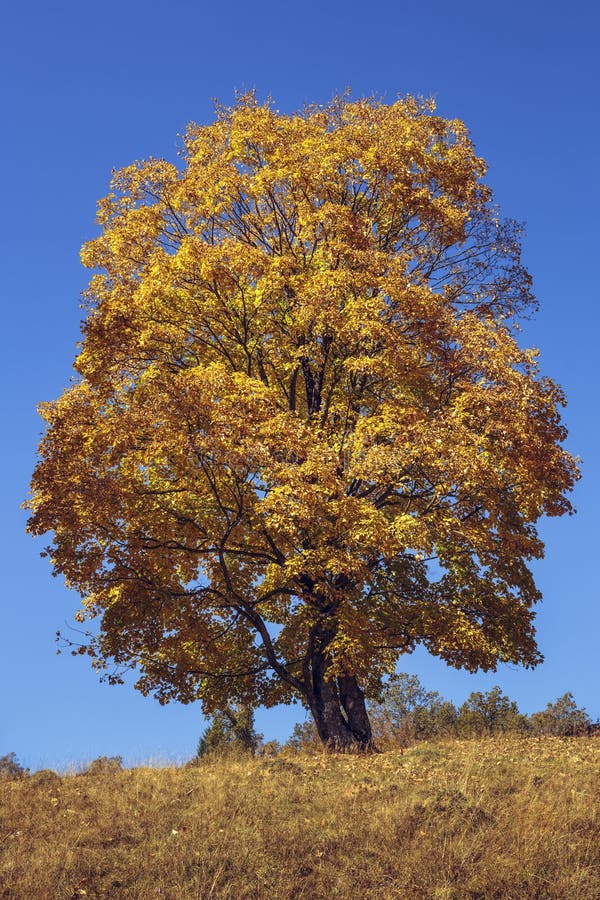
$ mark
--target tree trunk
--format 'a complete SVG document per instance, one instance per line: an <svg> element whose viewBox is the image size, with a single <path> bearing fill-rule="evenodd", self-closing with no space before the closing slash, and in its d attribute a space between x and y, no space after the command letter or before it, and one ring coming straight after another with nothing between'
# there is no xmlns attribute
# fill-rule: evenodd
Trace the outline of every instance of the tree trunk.
<svg viewBox="0 0 600 900"><path fill-rule="evenodd" d="M355 676L331 677L327 678L327 671L329 663L326 650L335 635L335 625L326 625L322 622L318 622L312 627L309 644L309 651L305 672L308 691L307 696L320 739L329 748L336 751L364 751L372 748L372 734L363 694Z"/></svg>
<svg viewBox="0 0 600 900"><path fill-rule="evenodd" d="M372 746L372 730L365 703L364 694L355 676L341 676L337 680L340 698L349 726L355 738L366 748Z"/></svg>

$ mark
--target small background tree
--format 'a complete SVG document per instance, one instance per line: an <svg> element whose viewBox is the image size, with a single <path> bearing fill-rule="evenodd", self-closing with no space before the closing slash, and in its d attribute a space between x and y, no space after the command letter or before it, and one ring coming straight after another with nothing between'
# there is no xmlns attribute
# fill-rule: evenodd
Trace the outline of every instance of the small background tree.
<svg viewBox="0 0 600 900"><path fill-rule="evenodd" d="M14 752L12 752L1 757L0 758L0 780L18 780L28 775L29 771L20 764Z"/></svg>
<svg viewBox="0 0 600 900"><path fill-rule="evenodd" d="M379 701L370 705L369 709L376 741L389 741L402 744L407 743L414 739L423 739L452 733L455 727L457 712L453 704L446 700L436 691L426 691L417 676L399 672L391 677L382 689Z"/></svg>
<svg viewBox="0 0 600 900"><path fill-rule="evenodd" d="M236 704L215 712L210 718L210 723L200 737L197 750L197 757L202 757L209 753L220 752L246 752L254 755L261 744L263 736L256 732L254 724L254 711L246 705Z"/></svg>
<svg viewBox="0 0 600 900"><path fill-rule="evenodd" d="M430 738L443 737L456 734L457 728L458 712L454 704L440 697L437 692L433 692L436 696L425 706L419 707L411 714L416 736L425 739Z"/></svg>
<svg viewBox="0 0 600 900"><path fill-rule="evenodd" d="M527 730L527 718L520 714L516 702L512 701L504 694L499 686L495 686L489 692L473 692L461 706L458 713L457 726L459 733L476 735L502 733L507 731L522 730Z"/></svg>
<svg viewBox="0 0 600 900"><path fill-rule="evenodd" d="M313 719L308 719L301 723L296 723L291 736L287 742L286 746L298 752L304 751L313 752L323 747L316 728Z"/></svg>
<svg viewBox="0 0 600 900"><path fill-rule="evenodd" d="M537 712L531 715L530 720L532 729L535 734L562 736L568 736L582 734L587 730L591 723L591 719L585 709L578 707L571 692L567 692L554 702L550 702L543 711Z"/></svg>

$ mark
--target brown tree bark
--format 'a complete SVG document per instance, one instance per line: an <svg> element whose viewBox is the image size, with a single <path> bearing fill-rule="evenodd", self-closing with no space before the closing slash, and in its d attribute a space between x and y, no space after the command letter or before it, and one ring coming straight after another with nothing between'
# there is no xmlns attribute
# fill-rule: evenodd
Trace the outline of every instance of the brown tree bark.
<svg viewBox="0 0 600 900"><path fill-rule="evenodd" d="M334 623L325 624L321 621L314 625L311 631L305 670L305 683L307 691L307 697L320 739L330 750L358 752L372 749L372 733L363 693L355 676L328 677L329 660L327 654L327 648L335 636L336 629Z"/></svg>
<svg viewBox="0 0 600 900"><path fill-rule="evenodd" d="M337 678L340 700L353 735L365 749L372 747L372 730L365 702L364 694L355 675L347 675Z"/></svg>

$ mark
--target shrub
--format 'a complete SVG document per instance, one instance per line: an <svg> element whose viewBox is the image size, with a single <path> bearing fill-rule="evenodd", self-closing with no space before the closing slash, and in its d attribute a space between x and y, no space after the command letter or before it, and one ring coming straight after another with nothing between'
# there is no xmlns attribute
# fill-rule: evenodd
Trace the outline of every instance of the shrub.
<svg viewBox="0 0 600 900"><path fill-rule="evenodd" d="M60 776L53 770L45 768L47 769L42 769L35 772L31 775L31 783L37 785L53 785L59 783L61 780Z"/></svg>
<svg viewBox="0 0 600 900"><path fill-rule="evenodd" d="M92 761L89 765L84 774L89 775L104 775L113 774L123 769L123 761L121 756L114 756L110 757L106 756L101 756Z"/></svg>

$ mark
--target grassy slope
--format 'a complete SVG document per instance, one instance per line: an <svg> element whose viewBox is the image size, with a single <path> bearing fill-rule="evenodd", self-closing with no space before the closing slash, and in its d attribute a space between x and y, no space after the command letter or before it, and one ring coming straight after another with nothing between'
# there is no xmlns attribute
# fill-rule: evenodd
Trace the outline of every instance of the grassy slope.
<svg viewBox="0 0 600 900"><path fill-rule="evenodd" d="M214 759L181 769L138 769L97 776L34 777L0 784L0 898L166 898L170 900L326 898L447 898L549 898L595 900L600 896L600 739L528 739L513 737L479 741L430 743L368 757L297 756L272 759Z"/></svg>

